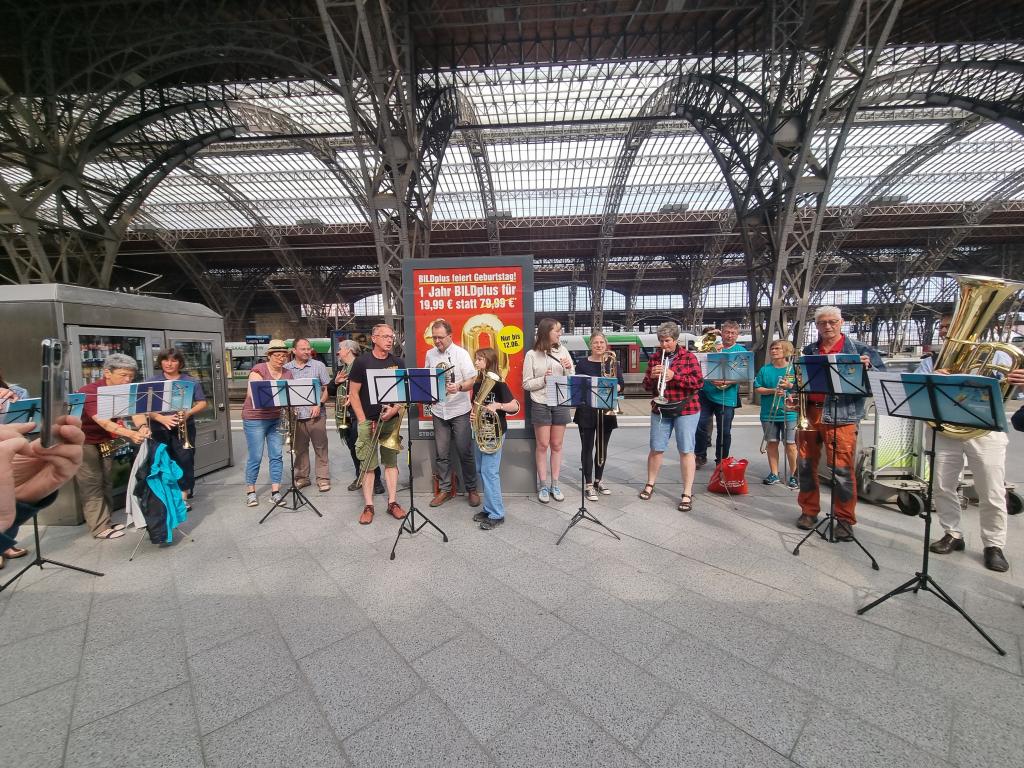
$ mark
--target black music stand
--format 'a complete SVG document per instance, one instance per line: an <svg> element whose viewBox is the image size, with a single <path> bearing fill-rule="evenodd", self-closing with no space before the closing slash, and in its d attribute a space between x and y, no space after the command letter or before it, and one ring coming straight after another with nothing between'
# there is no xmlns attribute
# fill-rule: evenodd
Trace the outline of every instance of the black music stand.
<svg viewBox="0 0 1024 768"><path fill-rule="evenodd" d="M307 407L322 406L319 401L319 379L310 379L316 383L311 389L315 396L308 395L298 389L295 385L301 382L303 387L311 386L304 380L276 380L264 382L258 381L250 382L250 386L265 384L277 385L278 392L284 392L285 404L279 407L286 408L289 412L298 407ZM309 506L317 516L323 518L322 514L312 502L296 487L294 467L294 445L290 443L288 452L289 458L290 488L280 494L279 498L259 521L260 525L278 508L290 511L296 511L305 506ZM256 405L256 397L254 391L253 402L255 407L261 407Z"/></svg>
<svg viewBox="0 0 1024 768"><path fill-rule="evenodd" d="M851 526L835 516L836 477L835 458L837 447L837 433L835 428L838 408L837 396L869 397L871 394L867 381L865 366L860 360L845 362L830 361L826 359L818 369L819 375L809 375L802 385L796 385L792 391L796 394L824 394L827 401L831 395L832 411L832 449L833 461L829 466L831 474L830 502L828 512L801 540L794 549L792 554L798 557L800 548L815 532L830 544L839 541L835 536L836 527L841 526L849 535L851 540L867 555L871 562L872 569L879 570L878 562L856 537ZM837 390L835 386L836 379L846 386ZM839 365L852 370L852 372L840 370ZM854 480L852 466L851 469L851 484ZM827 534L822 532L821 528L826 528Z"/></svg>
<svg viewBox="0 0 1024 768"><path fill-rule="evenodd" d="M581 505L570 521L568 525L556 542L556 546L560 544L565 537L574 526L584 520L594 523L604 529L616 539L621 541L620 537L597 518L586 508L586 478L583 466L581 464ZM595 435L595 445L604 439L603 433L604 425L602 416L604 411L610 408L595 408L598 412L596 420ZM592 381L592 387L596 388L600 386L600 382ZM616 391L612 390L612 407L617 398L613 398ZM570 402L571 405L580 406L580 402ZM596 474L596 459L593 474Z"/></svg>
<svg viewBox="0 0 1024 768"><path fill-rule="evenodd" d="M925 521L921 570L910 579L871 603L857 610L857 614L861 615L892 597L908 592L929 591L956 611L1002 656L1006 653L938 584L928 573L934 478L934 466L936 435L946 425L979 428L995 431L1006 431L1005 416L996 381L992 380L986 385L972 386L961 381L946 383L941 380L949 377L941 375L913 374L924 379L905 384L901 381L880 379L884 403L889 415L916 420L930 421L934 425L929 448L926 452L929 469L925 504L920 515ZM990 414L967 409L955 396L965 389L988 390ZM918 407L927 402L927 413L920 410L911 411L911 400Z"/></svg>
<svg viewBox="0 0 1024 768"><path fill-rule="evenodd" d="M97 576L103 576L104 573L50 559L42 556L37 514L33 514L32 519L35 547L35 557L9 579L0 585L0 592L2 592L31 568L37 565L41 570L44 564L49 564L68 569ZM33 406L25 411L26 418L21 420L20 415L18 421L35 421L35 415L39 408Z"/></svg>
<svg viewBox="0 0 1024 768"><path fill-rule="evenodd" d="M401 523L391 551L389 559L394 561L398 543L403 533L414 535L428 525L441 534L444 544L449 541L446 533L415 506L414 493L414 476L412 458L413 404L432 404L440 401L437 388L445 373L436 374L436 369L399 369L394 371L377 371L372 379L368 381L371 404L405 404L408 421L409 445L407 451L407 464L409 475L409 508ZM417 514L421 519L417 525Z"/></svg>

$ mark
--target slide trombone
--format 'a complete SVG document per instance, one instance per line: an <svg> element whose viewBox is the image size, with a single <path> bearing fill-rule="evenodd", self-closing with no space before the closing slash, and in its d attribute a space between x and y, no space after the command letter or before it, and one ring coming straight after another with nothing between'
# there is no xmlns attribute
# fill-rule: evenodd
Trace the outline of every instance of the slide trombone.
<svg viewBox="0 0 1024 768"><path fill-rule="evenodd" d="M336 427L342 435L347 432L350 427L348 412L348 397L349 379L347 378L351 368L351 364L342 363L339 367L339 374L346 376L345 380L339 383L336 395L336 409L335 413Z"/></svg>
<svg viewBox="0 0 1024 768"><path fill-rule="evenodd" d="M361 486L368 472L373 470L369 467L370 461L380 446L396 452L403 451L402 439L400 434L401 426L406 410L406 405L398 405L398 412L390 419L386 420L382 417L373 423L371 442L363 455L358 456L360 463L360 472L356 482L357 486ZM396 422L396 427L388 436L382 437L382 432L386 423L392 421Z"/></svg>

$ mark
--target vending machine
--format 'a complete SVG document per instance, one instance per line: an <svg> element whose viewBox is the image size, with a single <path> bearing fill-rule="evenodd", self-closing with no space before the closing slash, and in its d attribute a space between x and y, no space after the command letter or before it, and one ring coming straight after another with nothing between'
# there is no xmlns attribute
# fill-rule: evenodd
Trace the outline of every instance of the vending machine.
<svg viewBox="0 0 1024 768"><path fill-rule="evenodd" d="M39 392L40 345L43 338L54 337L64 342L67 383L70 392L102 377L103 361L114 352L128 355L138 362L138 381L157 373L156 358L161 348L176 347L185 355L187 372L201 382L209 406L196 415L196 476L203 475L231 464L230 416L224 362L223 322L220 316L201 304L56 284L0 286L0 326L4 337L0 347L0 368L6 380L23 386L35 397ZM51 524L78 524L82 519L73 484L66 485L56 503L40 514L40 522ZM130 458L115 466L115 508L123 504L124 483Z"/></svg>

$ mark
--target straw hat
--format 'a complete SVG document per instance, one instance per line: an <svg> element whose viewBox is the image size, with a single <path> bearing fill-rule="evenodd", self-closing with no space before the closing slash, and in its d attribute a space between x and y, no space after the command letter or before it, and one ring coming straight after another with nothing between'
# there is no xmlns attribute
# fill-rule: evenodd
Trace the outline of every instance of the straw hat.
<svg viewBox="0 0 1024 768"><path fill-rule="evenodd" d="M278 339L272 339L269 343L267 349L267 355L271 354L275 352L287 352L288 348L284 340Z"/></svg>

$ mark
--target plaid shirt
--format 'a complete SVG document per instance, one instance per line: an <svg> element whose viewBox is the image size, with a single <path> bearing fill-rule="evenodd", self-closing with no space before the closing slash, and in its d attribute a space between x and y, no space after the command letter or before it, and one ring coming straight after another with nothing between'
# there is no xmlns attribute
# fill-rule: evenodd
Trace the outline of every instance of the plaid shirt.
<svg viewBox="0 0 1024 768"><path fill-rule="evenodd" d="M674 355L670 356L669 366L675 376L665 384L665 398L671 402L683 401L681 415L689 415L701 412L698 395L703 385L703 378L700 365L695 355L679 345ZM653 395L657 395L658 377L652 374L653 368L660 364L664 352L660 350L652 355L643 382L644 388ZM652 413L657 411L652 402Z"/></svg>

